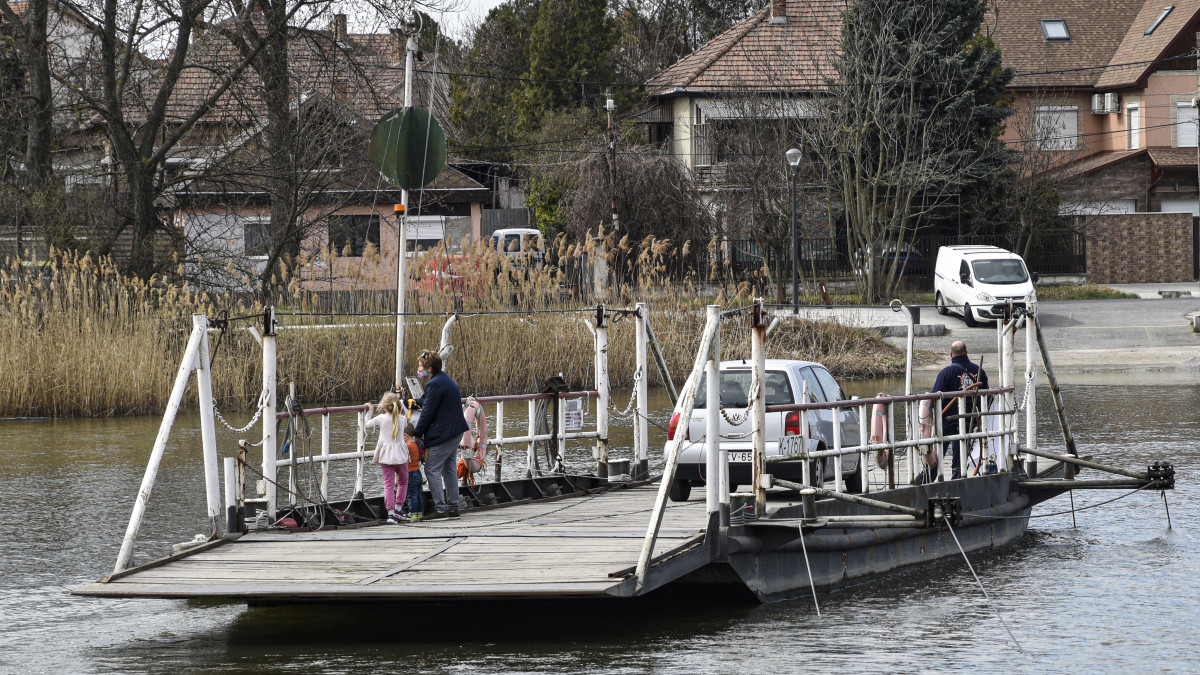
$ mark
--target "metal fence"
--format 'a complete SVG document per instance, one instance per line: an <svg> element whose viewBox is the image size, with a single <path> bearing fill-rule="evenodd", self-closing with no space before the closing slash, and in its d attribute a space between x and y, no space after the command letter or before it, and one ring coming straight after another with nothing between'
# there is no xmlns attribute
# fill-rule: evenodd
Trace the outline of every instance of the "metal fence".
<svg viewBox="0 0 1200 675"><path fill-rule="evenodd" d="M1032 245L1024 257L1029 270L1044 275L1080 275L1086 273L1086 239L1083 234L1071 231L1045 232ZM920 235L901 248L899 254L889 252L879 259L898 257L902 265L902 275L905 279L920 280L932 278L938 250L941 246L960 245L990 245L1012 250L1014 244L1005 236L966 236ZM845 238L804 238L798 241L800 274L807 278L852 277L861 266L857 257L850 254ZM728 264L731 274L738 279L763 278L765 267L784 279L791 277L791 257L787 247L777 248L764 247L755 239L737 239L728 242Z"/></svg>

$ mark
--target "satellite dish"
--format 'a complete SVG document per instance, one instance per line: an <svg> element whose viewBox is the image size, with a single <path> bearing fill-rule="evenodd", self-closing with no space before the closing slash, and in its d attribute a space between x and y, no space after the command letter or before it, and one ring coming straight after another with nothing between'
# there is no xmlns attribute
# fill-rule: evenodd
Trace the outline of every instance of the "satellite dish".
<svg viewBox="0 0 1200 675"><path fill-rule="evenodd" d="M439 175L446 162L446 137L438 122L427 110L411 107L396 108L383 116L372 131L368 149L368 156L374 166L398 187L409 190L417 189L429 184Z"/></svg>

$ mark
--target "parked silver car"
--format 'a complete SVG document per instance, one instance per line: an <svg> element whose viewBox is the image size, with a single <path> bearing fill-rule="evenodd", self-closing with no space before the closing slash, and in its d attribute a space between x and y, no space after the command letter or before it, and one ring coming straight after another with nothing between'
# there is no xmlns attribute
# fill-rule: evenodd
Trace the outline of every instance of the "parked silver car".
<svg viewBox="0 0 1200 675"><path fill-rule="evenodd" d="M752 425L748 418L739 420L745 413L751 386L751 366L748 361L722 361L720 365L720 402L727 415L723 415L720 424L720 449L728 451L731 492L736 485L749 485L751 481L752 440L750 436ZM770 359L765 362L764 386L766 406L801 403L801 393L807 383L808 402L838 401L846 398L833 376L819 363L795 360ZM669 493L672 501L688 500L692 486L705 484L706 459L704 449L707 397L705 377L702 373L694 405L687 425L681 425L682 412L677 408L671 419L668 434L671 439L678 433L686 434L680 453L675 478ZM765 454L768 461L767 472L780 478L797 482L803 479L803 460L771 462L771 457L780 457L779 438L788 435L800 435L802 431L800 411L766 413L766 433ZM814 451L833 449L833 410L809 411L809 450ZM847 492L864 492L865 474L857 453L841 457L843 481ZM838 421L841 426L843 448L859 444L859 420L856 410L845 409L838 412ZM811 460L811 475L813 484L833 483L835 473L832 458ZM735 426L728 418L741 422ZM669 443L664 449L665 458Z"/></svg>

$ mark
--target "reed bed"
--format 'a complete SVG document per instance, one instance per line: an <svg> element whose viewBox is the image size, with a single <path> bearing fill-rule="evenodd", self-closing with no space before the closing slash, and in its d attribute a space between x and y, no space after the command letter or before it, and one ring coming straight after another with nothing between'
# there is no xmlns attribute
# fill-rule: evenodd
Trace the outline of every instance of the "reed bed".
<svg viewBox="0 0 1200 675"><path fill-rule="evenodd" d="M191 314L203 313L214 319L261 314L264 303L252 297L194 291L170 279L137 280L121 276L112 261L75 253L54 253L47 262L10 261L0 266L0 417L45 416L104 416L160 413L165 405L191 329ZM438 346L444 321L454 312L460 317L450 334L455 348L446 367L465 392L479 395L538 391L547 377L561 373L574 389L594 387L593 338L586 321L595 321L595 299L579 291L578 277L582 258L597 254L591 242L580 246L562 244L549 253L550 264L536 270L514 265L511 259L478 247L458 256L439 249L416 257L409 306L416 311L406 318L406 356L410 372L420 351ZM360 289L333 295L316 291L311 281L319 256L306 256L285 268L272 301L278 312L278 370L281 399L291 382L304 405L374 399L391 387L394 373L394 294ZM620 281L607 304L612 309L645 300L666 361L678 385L692 365L704 320L704 305L714 303L727 308L748 306L761 289L712 276L704 279L676 271L691 251L657 239L635 243L609 238L610 265ZM847 377L894 374L903 370L903 355L872 332L827 322L791 321L775 331L767 346L770 357L817 359ZM215 404L223 413L252 411L262 389L261 350L248 329L255 321L242 319L210 334ZM613 387L632 387L635 360L632 317L612 316L609 326L609 370ZM741 314L726 320L722 329L723 358L749 356L748 318ZM368 251L361 266L361 289L378 287L379 264L372 265ZM184 403L195 406L194 380ZM662 383L656 369L651 366L650 383Z"/></svg>

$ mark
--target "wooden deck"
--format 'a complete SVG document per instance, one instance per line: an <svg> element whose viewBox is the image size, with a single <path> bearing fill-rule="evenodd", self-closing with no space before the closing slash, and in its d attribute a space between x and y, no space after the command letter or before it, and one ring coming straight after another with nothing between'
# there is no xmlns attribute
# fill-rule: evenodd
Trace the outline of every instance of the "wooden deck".
<svg viewBox="0 0 1200 675"><path fill-rule="evenodd" d="M607 597L630 594L629 573L638 560L658 485L615 490L596 495L515 505L503 508L465 513L460 519L313 532L258 532L171 560L152 563L75 590L82 595L129 597L217 598L266 601L400 599L513 598ZM668 503L654 556L693 549L701 544L706 523L703 493L685 504Z"/></svg>

